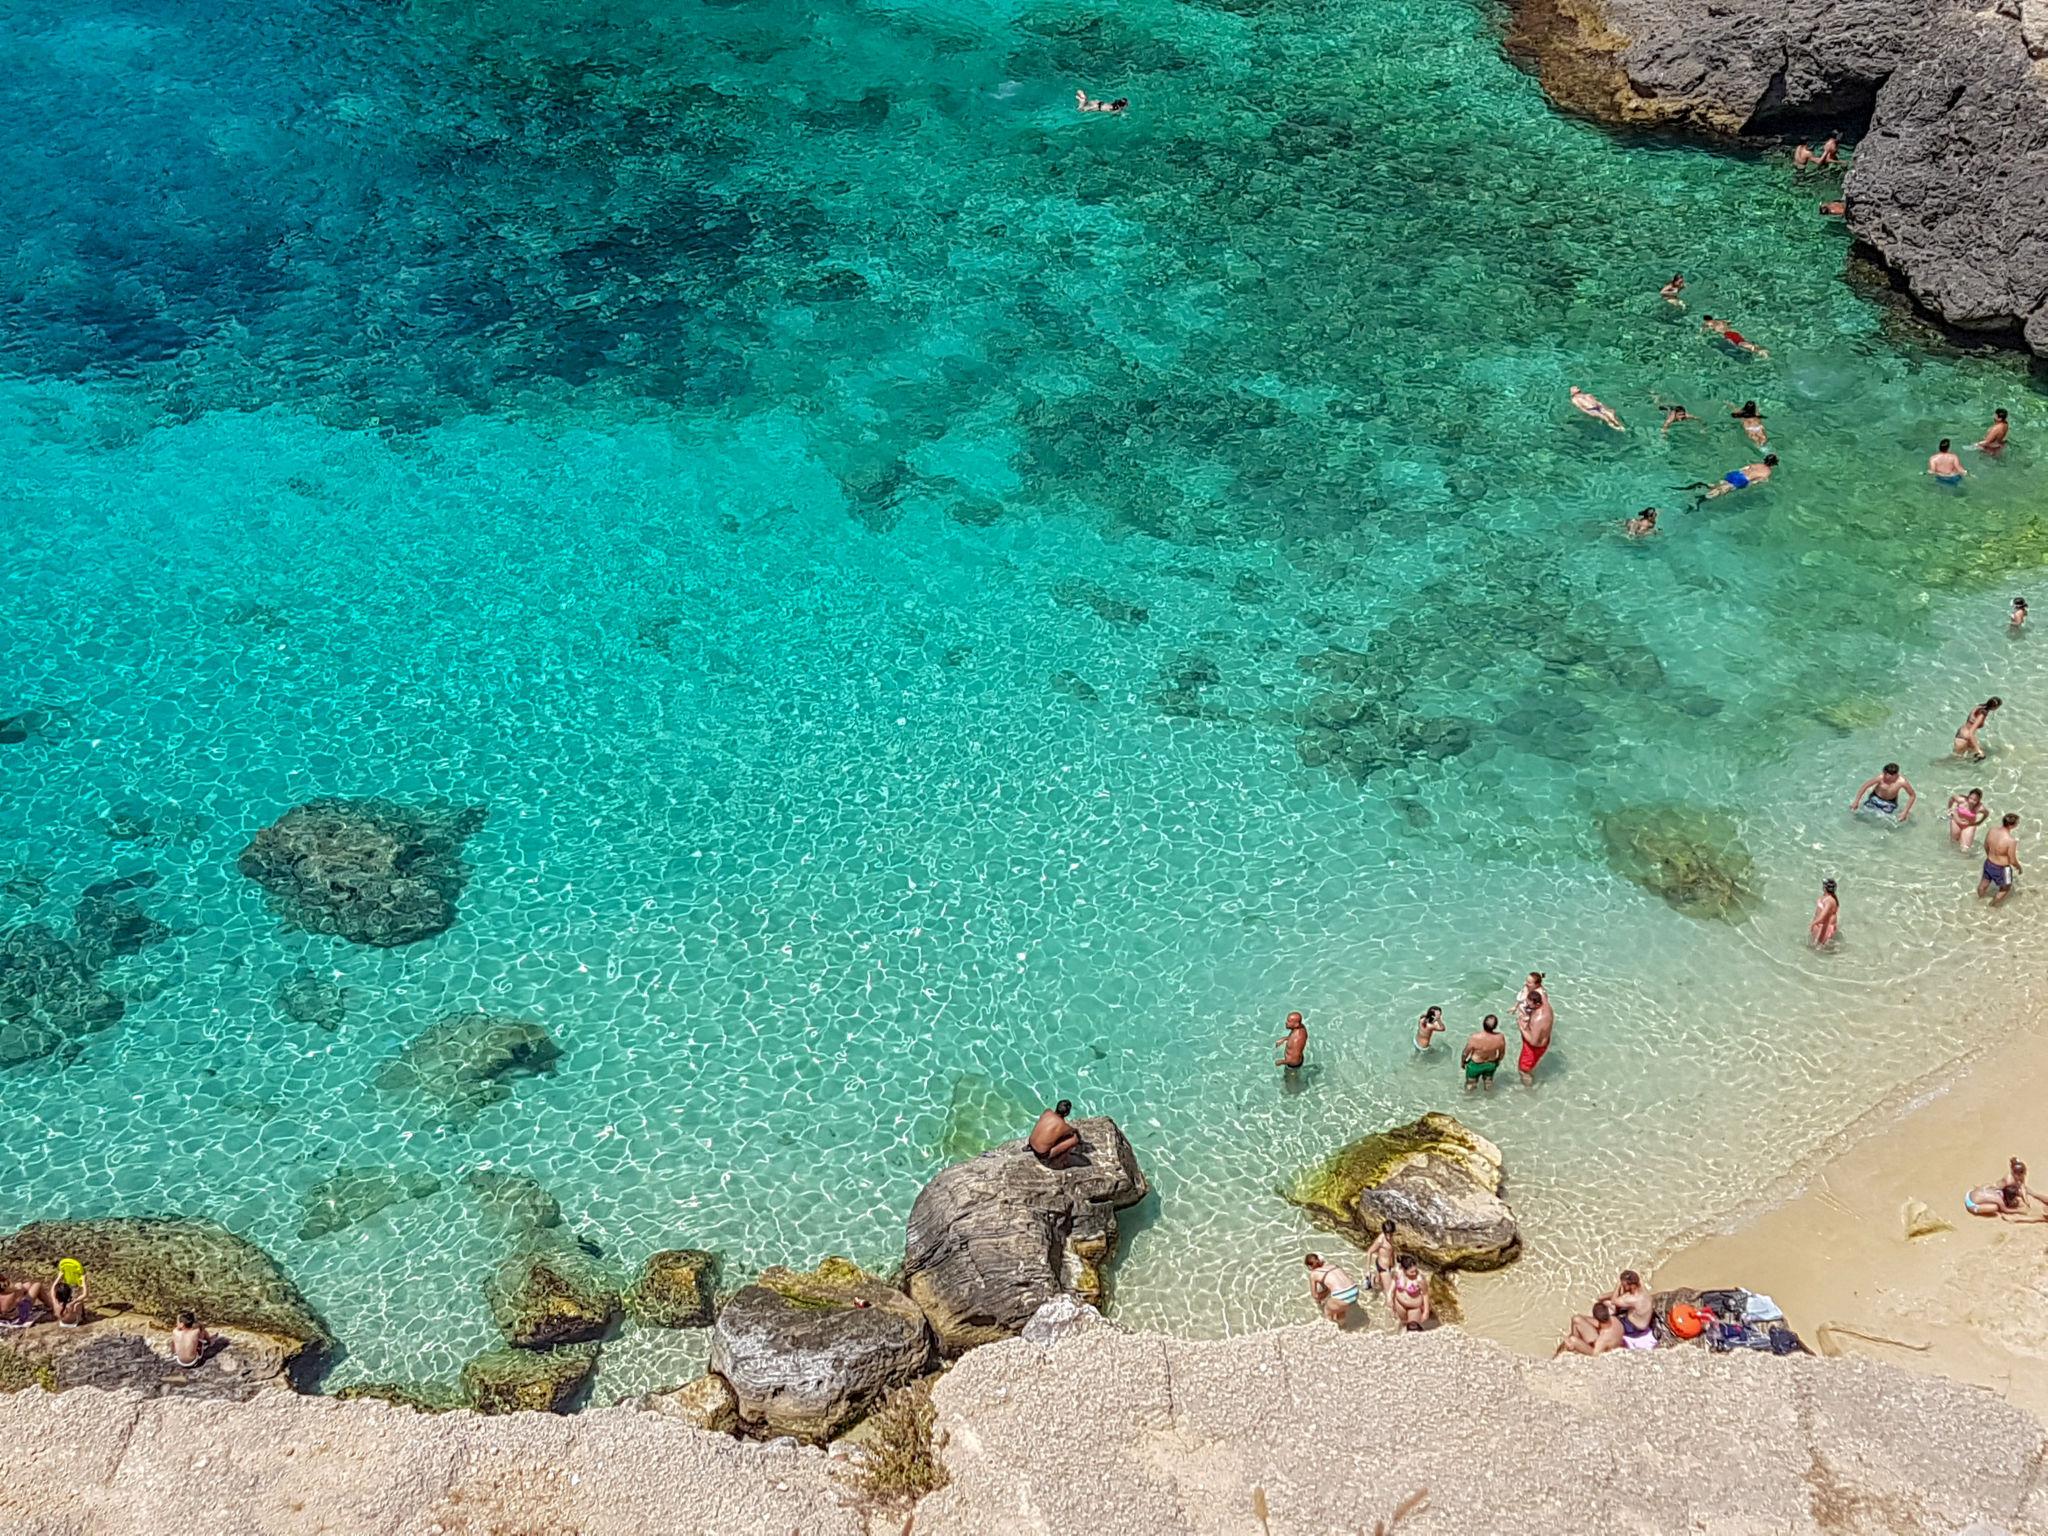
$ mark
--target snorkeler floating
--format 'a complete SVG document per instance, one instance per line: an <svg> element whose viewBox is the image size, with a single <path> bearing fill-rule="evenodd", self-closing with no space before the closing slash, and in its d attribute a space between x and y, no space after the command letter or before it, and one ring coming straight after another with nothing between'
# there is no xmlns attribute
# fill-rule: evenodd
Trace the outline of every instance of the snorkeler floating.
<svg viewBox="0 0 2048 1536"><path fill-rule="evenodd" d="M1732 346L1760 358L1769 358L1768 350L1749 341L1727 322L1707 314L1703 319L1702 330L1717 337Z"/></svg>
<svg viewBox="0 0 2048 1536"><path fill-rule="evenodd" d="M1625 426L1615 412L1590 393L1573 384L1570 388L1570 400L1575 409L1590 418L1599 421L1617 431L1626 431Z"/></svg>
<svg viewBox="0 0 2048 1536"><path fill-rule="evenodd" d="M1779 462L1777 454L1766 454L1763 460L1729 472L1719 482L1693 482L1680 488L1704 492L1695 502L1696 506L1724 495L1768 480Z"/></svg>
<svg viewBox="0 0 2048 1536"><path fill-rule="evenodd" d="M1090 98L1084 90L1076 89L1077 110L1086 113L1097 113L1120 114L1128 107L1128 98L1119 97L1112 100L1102 100Z"/></svg>

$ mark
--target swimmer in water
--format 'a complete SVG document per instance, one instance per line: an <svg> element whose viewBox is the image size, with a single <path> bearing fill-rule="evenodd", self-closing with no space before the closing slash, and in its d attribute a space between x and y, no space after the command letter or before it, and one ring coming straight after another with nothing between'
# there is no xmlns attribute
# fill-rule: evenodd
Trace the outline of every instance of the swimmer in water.
<svg viewBox="0 0 2048 1536"><path fill-rule="evenodd" d="M1702 330L1715 336L1733 346L1761 358L1769 358L1767 350L1749 341L1724 320L1709 315L1704 317Z"/></svg>
<svg viewBox="0 0 2048 1536"><path fill-rule="evenodd" d="M1697 504L1715 499L1732 491L1739 490L1769 479L1779 461L1775 454L1767 454L1761 462L1748 465L1739 470L1728 472L1718 483L1696 482L1681 488L1704 491Z"/></svg>
<svg viewBox="0 0 2048 1536"><path fill-rule="evenodd" d="M1976 894L1980 899L1988 892L1996 890L1992 902L1994 908L2001 905L2012 894L2014 878L2022 872L2017 850L2016 829L2021 819L2017 813L2007 813L2001 820L2001 826L1987 834L1982 874Z"/></svg>
<svg viewBox="0 0 2048 1536"><path fill-rule="evenodd" d="M1841 200L1819 203L1819 211L1823 216L1832 217L1846 217L1846 202Z"/></svg>
<svg viewBox="0 0 2048 1536"><path fill-rule="evenodd" d="M1739 409L1731 408L1731 419L1738 421L1750 441L1758 447L1767 446L1768 438L1764 420L1759 411L1756 400L1748 400Z"/></svg>
<svg viewBox="0 0 2048 1536"><path fill-rule="evenodd" d="M1949 800L1950 840L1965 851L1973 849L1977 829L1990 815L1983 803L1983 790L1976 787L1966 794L1952 795Z"/></svg>
<svg viewBox="0 0 2048 1536"><path fill-rule="evenodd" d="M1570 388L1571 404L1583 414L1602 423L1619 432L1627 430L1614 411L1588 392L1575 385Z"/></svg>
<svg viewBox="0 0 2048 1536"><path fill-rule="evenodd" d="M1795 146L1792 156L1795 171L1804 171L1814 163L1814 155L1809 145L1802 140Z"/></svg>
<svg viewBox="0 0 2048 1536"><path fill-rule="evenodd" d="M1816 168L1839 164L1839 147L1840 137L1838 131L1830 134L1824 143L1821 151L1814 163Z"/></svg>
<svg viewBox="0 0 2048 1536"><path fill-rule="evenodd" d="M1838 931L1839 901L1836 893L1837 883L1833 878L1822 881L1822 892L1817 902L1814 917L1810 925L1810 939L1814 948L1825 948L1834 941Z"/></svg>
<svg viewBox="0 0 2048 1536"><path fill-rule="evenodd" d="M2004 407L1994 410L1994 421L1983 439L1975 446L1984 453L1995 456L2002 452L2006 445L2009 434L2008 412Z"/></svg>
<svg viewBox="0 0 2048 1536"><path fill-rule="evenodd" d="M1951 440L1946 438L1940 440L1936 453L1928 461L1927 473L1935 478L1941 485L1958 486L1967 473L1958 456L1952 451Z"/></svg>
<svg viewBox="0 0 2048 1536"><path fill-rule="evenodd" d="M1635 516L1624 521L1623 530L1628 536L1638 538L1653 534L1657 529L1658 509L1654 507L1646 507Z"/></svg>
<svg viewBox="0 0 2048 1536"><path fill-rule="evenodd" d="M1990 714L2002 706L2002 699L1995 695L1974 708L1956 734L1952 750L1956 756L1966 756L1979 763L1985 759L1986 753L1978 738L1981 730L1987 725Z"/></svg>
<svg viewBox="0 0 2048 1536"><path fill-rule="evenodd" d="M1415 1039L1416 1051L1425 1051L1429 1049L1435 1036L1443 1031L1446 1027L1441 1006L1432 1005L1424 1010L1418 1021Z"/></svg>
<svg viewBox="0 0 2048 1536"><path fill-rule="evenodd" d="M1667 435L1672 426L1682 422L1697 421L1682 404L1664 402L1653 395L1653 404L1665 413L1665 418L1660 435Z"/></svg>
<svg viewBox="0 0 2048 1536"><path fill-rule="evenodd" d="M1090 98L1084 90L1077 89L1076 94L1077 110L1086 113L1097 113L1120 114L1125 110L1128 104L1128 98L1118 98L1111 100L1101 100Z"/></svg>
<svg viewBox="0 0 2048 1536"><path fill-rule="evenodd" d="M1308 1039L1308 1034L1301 1012L1290 1012L1285 1023L1285 1033L1275 1044L1282 1051L1276 1062L1288 1074L1298 1073L1303 1067Z"/></svg>
<svg viewBox="0 0 2048 1536"><path fill-rule="evenodd" d="M1686 285L1682 273L1674 273L1670 281L1660 289L1660 294L1668 304L1683 309L1685 305L1681 295Z"/></svg>
<svg viewBox="0 0 2048 1536"><path fill-rule="evenodd" d="M2017 631L2024 627L2028 616L2028 605L2025 597L2014 597L2008 624L2013 631Z"/></svg>

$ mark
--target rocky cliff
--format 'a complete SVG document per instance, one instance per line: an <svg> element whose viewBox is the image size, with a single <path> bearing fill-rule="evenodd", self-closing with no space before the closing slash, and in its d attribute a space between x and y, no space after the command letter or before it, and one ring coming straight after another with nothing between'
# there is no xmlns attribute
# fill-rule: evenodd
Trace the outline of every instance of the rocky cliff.
<svg viewBox="0 0 2048 1536"><path fill-rule="evenodd" d="M1535 1363L1447 1328L1427 1335L1343 1334L1315 1325L1221 1341L1179 1341L1096 1326L1047 1346L1016 1339L973 1350L938 1382L935 1444L951 1482L915 1508L862 1509L837 1454L741 1442L631 1408L490 1418L272 1393L238 1405L91 1391L0 1393L0 1432L13 1449L0 1491L0 1529L23 1536L196 1536L255 1531L281 1536L572 1531L582 1536L688 1531L714 1536L891 1535L1296 1536L1370 1530L1425 1488L1427 1503L1399 1524L1400 1536L1517 1532L1717 1533L1724 1536L1951 1536L1973 1523L2014 1536L2048 1534L2048 1440L2041 1425L1985 1391L1860 1361L1711 1356L1699 1350Z"/></svg>
<svg viewBox="0 0 2048 1536"><path fill-rule="evenodd" d="M1927 309L1955 327L2021 336L2037 354L2048 355L2048 0L1993 0L1981 10L1949 0L1825 0L1811 7L1729 0L1511 0L1510 51L1530 65L1559 104L1606 122L1733 137L1867 122L1843 185L1849 228L1879 254Z"/></svg>

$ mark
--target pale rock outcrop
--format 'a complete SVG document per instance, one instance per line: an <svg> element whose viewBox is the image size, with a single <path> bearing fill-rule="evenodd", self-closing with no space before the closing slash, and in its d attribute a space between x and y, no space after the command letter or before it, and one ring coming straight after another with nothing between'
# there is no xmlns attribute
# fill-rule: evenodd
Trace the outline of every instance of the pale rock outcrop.
<svg viewBox="0 0 2048 1536"><path fill-rule="evenodd" d="M721 1310L711 1336L710 1371L732 1386L742 1426L758 1434L792 1436L811 1443L826 1443L873 1409L891 1389L911 1382L930 1369L934 1352L926 1317L909 1298L842 1259L829 1259L815 1271L803 1274L775 1266L733 1296Z"/></svg>
<svg viewBox="0 0 2048 1536"><path fill-rule="evenodd" d="M645 1410L678 1420L700 1430L718 1433L735 1433L740 1425L737 1399L731 1386L720 1376L708 1374L667 1392L649 1394L639 1400L637 1406Z"/></svg>
<svg viewBox="0 0 2048 1536"><path fill-rule="evenodd" d="M1144 1199L1150 1189L1127 1140L1108 1116L1074 1120L1082 1148L1064 1167L1049 1167L1033 1155L1021 1139L942 1170L918 1195L909 1217L903 1278L906 1289L929 1318L948 1355L1018 1334L1043 1304L1064 1292L1090 1303L1102 1301L1118 1237L1115 1213Z"/></svg>
<svg viewBox="0 0 2048 1536"><path fill-rule="evenodd" d="M1520 1234L1511 1209L1502 1198L1502 1158L1499 1148L1450 1116L1431 1112L1410 1124L1358 1139L1297 1178L1283 1194L1317 1221L1366 1245L1379 1235L1383 1221L1394 1221L1396 1247L1437 1268L1498 1269L1520 1256Z"/></svg>

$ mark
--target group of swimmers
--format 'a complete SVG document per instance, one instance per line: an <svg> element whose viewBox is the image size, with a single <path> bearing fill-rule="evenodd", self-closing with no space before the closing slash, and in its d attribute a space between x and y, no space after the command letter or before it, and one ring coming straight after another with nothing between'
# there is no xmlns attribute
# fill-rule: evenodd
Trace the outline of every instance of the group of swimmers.
<svg viewBox="0 0 2048 1536"><path fill-rule="evenodd" d="M2006 813L1986 835L1977 897L1991 896L1994 908L2007 900L2022 869L2017 846L2018 813ZM1853 815L1870 814L1900 826L1907 822L1917 802L1917 790L1894 761L1858 787L1849 807ZM1973 852L1977 830L1991 818L1981 787L1950 794L1947 804L1950 841L1965 852ZM2002 707L2002 699L1994 695L1974 708L1954 735L1953 755L1981 764L1987 755L1979 736L1993 714ZM1835 880L1824 880L1809 934L1815 947L1827 947L1837 935L1840 906ZM2012 627L2017 628L2025 622L2025 599L2015 599Z"/></svg>
<svg viewBox="0 0 2048 1536"><path fill-rule="evenodd" d="M1422 1331L1433 1318L1427 1279L1413 1254L1398 1253L1394 1239L1396 1223L1384 1220L1379 1234L1365 1252L1365 1263L1370 1268L1369 1291L1385 1298L1393 1321L1405 1331ZM1304 1257L1311 1297L1327 1319L1341 1327L1348 1323L1352 1307L1360 1303L1361 1286L1340 1266L1313 1251Z"/></svg>
<svg viewBox="0 0 2048 1536"><path fill-rule="evenodd" d="M1554 1009L1545 987L1544 973L1531 971L1517 996L1512 1013L1522 1042L1517 1067L1524 1086L1533 1086L1536 1068L1550 1048L1554 1029ZM1459 1058L1467 1093L1484 1086L1490 1092L1492 1080L1505 1059L1507 1046L1498 1014L1488 1013L1465 1044ZM1275 1062L1289 1078L1303 1070L1309 1034L1301 1012L1289 1012L1283 1035L1273 1043L1280 1053ZM1430 1052L1435 1037L1447 1028L1442 1007L1433 1005L1424 1010L1417 1022L1414 1046L1417 1053Z"/></svg>

